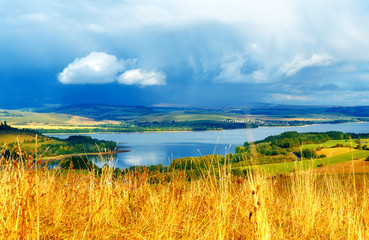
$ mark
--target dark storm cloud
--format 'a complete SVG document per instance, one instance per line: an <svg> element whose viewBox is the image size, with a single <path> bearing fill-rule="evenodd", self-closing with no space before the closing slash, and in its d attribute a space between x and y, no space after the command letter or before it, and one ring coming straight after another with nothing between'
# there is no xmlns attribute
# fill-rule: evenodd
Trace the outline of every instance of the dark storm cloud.
<svg viewBox="0 0 369 240"><path fill-rule="evenodd" d="M71 100L75 102L91 101L114 102L114 95L117 104L150 104L161 103L209 105L214 104L238 104L250 101L264 101L310 103L350 104L362 101L363 96L356 90L365 85L369 60L369 15L366 1L331 0L325 1L302 1L284 0L238 1L208 0L172 1L156 0L125 1L39 0L31 1L18 0L0 2L0 28L2 32L0 43L0 77L9 89L19 89L15 95L5 91L1 93L4 101L10 97L19 105L45 101L55 102ZM135 59L135 65L128 67L122 62ZM103 97L93 96L90 92L99 92ZM78 98L72 94L79 90ZM134 91L139 98L131 97ZM29 93L31 87L37 90Z"/></svg>

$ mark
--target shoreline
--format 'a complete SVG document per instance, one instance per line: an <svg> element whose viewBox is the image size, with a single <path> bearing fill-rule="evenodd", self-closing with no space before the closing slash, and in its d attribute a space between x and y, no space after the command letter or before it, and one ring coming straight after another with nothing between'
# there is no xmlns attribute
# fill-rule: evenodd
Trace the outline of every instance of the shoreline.
<svg viewBox="0 0 369 240"><path fill-rule="evenodd" d="M321 125L328 124L344 124L361 123L365 123L365 121L350 121L352 122L333 123L325 122L308 124L300 125L290 125L268 126L259 126L251 128L246 128L248 127L242 128L223 129L215 130L191 130L185 131L187 130L169 131L165 130L161 131L133 131L111 132L82 132L78 133L74 132L54 133L41 133L46 136L49 135L64 135L68 134L70 135L74 135L101 134L126 134L135 133L133 134L142 133L178 133L199 132L219 132L229 130L249 129L266 128L271 128L269 127L275 128L296 127L303 127L316 125L323 124Z"/></svg>
<svg viewBox="0 0 369 240"><path fill-rule="evenodd" d="M135 133L133 134L142 133L179 133L200 132L219 132L231 130L247 129L268 128L276 128L297 127L304 127L318 125L323 124L321 125L328 124L342 124L363 123L367 123L364 121L351 121L353 122L333 123L325 122L300 125L293 125L267 126L260 126L252 128L234 128L230 129L208 130L192 130L184 131L186 130L172 131L142 131L112 132L79 132L49 133L41 133L42 135L47 136L49 137L50 135L54 136L61 135L83 135L104 134L126 134Z"/></svg>
<svg viewBox="0 0 369 240"><path fill-rule="evenodd" d="M196 131L192 130L188 131L180 130L182 131L141 131L123 132L98 132L74 133L41 133L45 136L50 135L64 135L69 134L67 135L91 134L128 134L133 133L131 134L144 133L175 133L180 132L184 133L193 132L208 132L206 131L213 132L211 131L219 132L227 130L232 130L243 129L247 129L245 128L237 128L233 129L229 129L213 130L204 130Z"/></svg>

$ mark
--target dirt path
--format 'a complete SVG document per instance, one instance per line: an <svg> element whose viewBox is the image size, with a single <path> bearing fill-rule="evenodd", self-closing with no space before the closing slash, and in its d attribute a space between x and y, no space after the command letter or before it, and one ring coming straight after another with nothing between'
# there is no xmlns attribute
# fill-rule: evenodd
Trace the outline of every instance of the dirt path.
<svg viewBox="0 0 369 240"><path fill-rule="evenodd" d="M353 171L356 173L368 173L369 171L369 161L363 161L366 159L357 159L359 160L355 160L337 164L331 165L325 167L317 168L311 171L318 174L322 174L329 173L327 174L342 173L352 173Z"/></svg>

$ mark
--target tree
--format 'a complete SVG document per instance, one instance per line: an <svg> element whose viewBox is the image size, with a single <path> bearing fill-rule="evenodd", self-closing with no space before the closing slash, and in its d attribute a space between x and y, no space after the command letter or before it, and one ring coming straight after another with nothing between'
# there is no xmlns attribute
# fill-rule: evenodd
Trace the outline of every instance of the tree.
<svg viewBox="0 0 369 240"><path fill-rule="evenodd" d="M235 151L235 153L242 153L246 151L245 147L241 146L236 146Z"/></svg>
<svg viewBox="0 0 369 240"><path fill-rule="evenodd" d="M302 150L303 158L310 159L316 158L317 156L314 150L312 149L304 149L303 152Z"/></svg>
<svg viewBox="0 0 369 240"><path fill-rule="evenodd" d="M302 157L306 159L310 159L317 158L317 156L316 152L312 149L305 149L301 151L295 152L294 153L297 157L301 158L301 153L302 155Z"/></svg>

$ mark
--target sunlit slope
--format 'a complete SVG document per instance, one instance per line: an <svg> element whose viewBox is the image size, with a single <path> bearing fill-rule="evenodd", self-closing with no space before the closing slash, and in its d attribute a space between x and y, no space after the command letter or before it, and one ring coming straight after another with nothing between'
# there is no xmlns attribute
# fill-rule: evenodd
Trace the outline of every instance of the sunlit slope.
<svg viewBox="0 0 369 240"><path fill-rule="evenodd" d="M87 126L95 126L104 123L114 123L114 121L96 121L92 119L84 117L71 115L67 114L57 113L40 113L23 111L13 110L0 110L0 121L6 121L10 125L20 128L35 128L33 129L42 128L77 128L83 126L84 128Z"/></svg>
<svg viewBox="0 0 369 240"><path fill-rule="evenodd" d="M51 138L47 137L34 134L34 133L16 129L11 129L13 130L1 130L0 133L0 144L3 145L8 144L15 143L21 147L28 147L35 148L44 144L61 144L64 142Z"/></svg>

